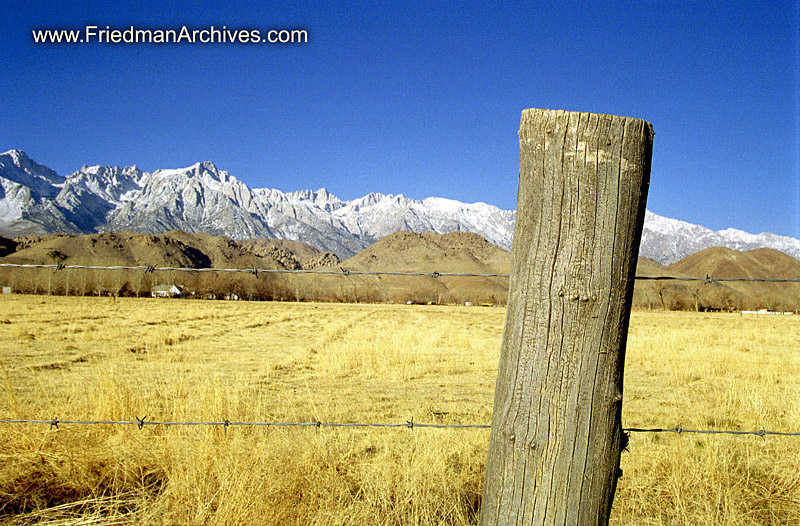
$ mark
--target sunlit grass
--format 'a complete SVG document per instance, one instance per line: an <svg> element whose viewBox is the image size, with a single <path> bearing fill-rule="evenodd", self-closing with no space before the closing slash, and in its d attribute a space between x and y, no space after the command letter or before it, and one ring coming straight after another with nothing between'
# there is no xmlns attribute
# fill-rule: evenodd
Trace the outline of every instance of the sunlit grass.
<svg viewBox="0 0 800 526"><path fill-rule="evenodd" d="M0 296L0 418L239 421L368 422L489 423L505 311L501 308L289 303L262 303L24 296ZM58 430L32 425L0 425L0 521L72 523L77 517L97 523L316 524L476 524L489 430L252 428L60 425ZM625 372L624 426L798 431L800 419L800 316L754 318L725 314L635 312L632 318ZM800 438L635 434L626 453L612 520L613 524L800 524Z"/></svg>

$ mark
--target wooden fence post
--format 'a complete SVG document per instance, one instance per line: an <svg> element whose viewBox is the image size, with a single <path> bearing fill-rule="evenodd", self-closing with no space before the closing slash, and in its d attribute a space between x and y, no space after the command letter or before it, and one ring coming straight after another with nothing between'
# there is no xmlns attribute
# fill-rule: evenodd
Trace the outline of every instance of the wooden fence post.
<svg viewBox="0 0 800 526"><path fill-rule="evenodd" d="M516 228L513 241L509 302L499 367L480 519L481 526L518 525L607 525L618 476L620 455L628 441L620 428L624 358L638 249L644 218L652 152L653 126L643 120L608 115L535 109L523 110L520 129L520 168Z"/></svg>

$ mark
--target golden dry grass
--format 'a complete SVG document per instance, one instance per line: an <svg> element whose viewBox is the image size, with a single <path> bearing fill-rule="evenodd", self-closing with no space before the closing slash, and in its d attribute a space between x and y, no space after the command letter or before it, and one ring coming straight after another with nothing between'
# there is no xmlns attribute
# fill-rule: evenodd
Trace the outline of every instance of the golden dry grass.
<svg viewBox="0 0 800 526"><path fill-rule="evenodd" d="M230 302L22 296L0 296L0 418L189 420L379 422L489 423L504 313L500 308ZM0 521L11 523L92 524L382 524L393 525L476 524L489 430L247 428L61 425L58 431L42 424L0 425ZM796 430L800 427L800 316L758 318L724 314L634 312L632 319L625 379L624 426ZM800 438L635 434L623 459L624 474L614 503L613 525L717 524L721 525L800 524Z"/></svg>

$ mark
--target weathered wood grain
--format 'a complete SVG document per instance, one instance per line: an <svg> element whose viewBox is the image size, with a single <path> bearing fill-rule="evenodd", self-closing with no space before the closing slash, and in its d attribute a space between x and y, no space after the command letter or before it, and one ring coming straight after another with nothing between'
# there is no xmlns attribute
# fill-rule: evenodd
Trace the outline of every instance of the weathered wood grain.
<svg viewBox="0 0 800 526"><path fill-rule="evenodd" d="M520 165L517 220L513 242L509 302L498 375L480 521L481 526L518 525L607 525L619 470L619 461L625 438L620 427L624 358L637 255L644 217L652 151L653 126L643 120L600 114L531 109L522 112L520 131Z"/></svg>

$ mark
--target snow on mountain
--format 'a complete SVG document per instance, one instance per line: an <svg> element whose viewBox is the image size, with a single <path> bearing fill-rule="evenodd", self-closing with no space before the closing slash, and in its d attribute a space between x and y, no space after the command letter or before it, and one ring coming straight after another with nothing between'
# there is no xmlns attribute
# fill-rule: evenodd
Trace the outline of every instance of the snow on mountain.
<svg viewBox="0 0 800 526"><path fill-rule="evenodd" d="M516 212L503 210L484 203L467 204L452 200L440 198L430 198L420 201L407 198L402 195L386 195L373 193L345 204L331 213L347 230L363 237L377 240L387 235L400 230L408 230L418 232L448 233L456 231L466 231L478 233L492 243L510 251Z"/></svg>
<svg viewBox="0 0 800 526"><path fill-rule="evenodd" d="M2 231L17 235L39 234L54 231L76 233L80 231L66 219L62 211L52 201L59 193L65 180L52 170L33 161L21 150L11 150L0 155L0 223Z"/></svg>
<svg viewBox="0 0 800 526"><path fill-rule="evenodd" d="M56 190L64 181L56 172L31 160L22 150L11 150L0 155L0 176L27 187L38 194L52 196Z"/></svg>
<svg viewBox="0 0 800 526"><path fill-rule="evenodd" d="M125 200L129 200L141 190L145 174L135 166L122 168L118 167L98 166L84 166L77 172L66 178L65 185L79 187L105 200L118 205Z"/></svg>
<svg viewBox="0 0 800 526"><path fill-rule="evenodd" d="M315 206L327 211L331 212L345 205L342 201L328 192L324 187L316 191L306 190L290 192L285 194L288 199L296 202L303 201L309 201Z"/></svg>
<svg viewBox="0 0 800 526"><path fill-rule="evenodd" d="M673 263L691 254L710 247L722 246L738 250L748 250L763 247L773 248L800 259L800 240L794 238L767 233L753 234L730 228L725 230L715 231L702 226L660 216L647 210L645 217L645 221L640 248L640 255L653 258L663 264Z"/></svg>
<svg viewBox="0 0 800 526"><path fill-rule="evenodd" d="M226 236L236 239L273 238L303 241L321 250L332 251L344 258L350 257L379 239L398 230L444 233L466 231L478 233L495 245L510 250L516 213L483 203L467 203L435 197L417 201L404 196L372 193L351 201L343 201L324 189L287 192L266 188L252 189L211 162L198 163L186 168L142 172L136 167L85 166L65 178L35 162L19 149L0 154L0 235L10 237L57 232L78 234L108 231L159 233L172 229ZM647 210L640 254L664 263L670 263L710 246L725 246L741 250L766 246L800 258L800 240L768 233L752 234L733 229L714 231L701 226L663 217Z"/></svg>

